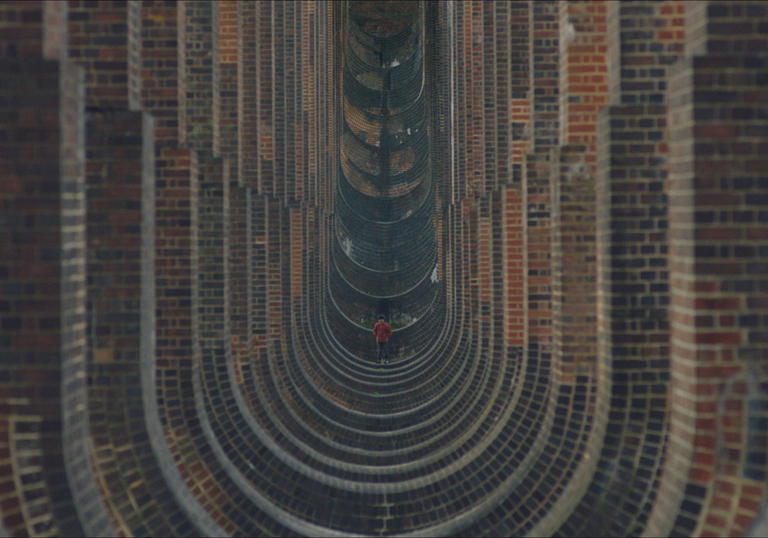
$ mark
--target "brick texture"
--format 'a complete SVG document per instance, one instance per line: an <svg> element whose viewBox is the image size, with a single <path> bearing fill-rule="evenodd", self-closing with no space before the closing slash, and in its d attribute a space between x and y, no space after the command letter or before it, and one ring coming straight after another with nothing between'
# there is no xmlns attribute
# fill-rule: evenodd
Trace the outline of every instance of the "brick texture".
<svg viewBox="0 0 768 538"><path fill-rule="evenodd" d="M249 535L684 536L762 535L766 524L768 447L766 140L768 2L738 0L434 2L73 0L0 2L0 535ZM391 364L374 364L375 344L360 307L398 314ZM382 283L392 259L415 266ZM403 249L380 248L393 235ZM370 194L396 195L373 203Z"/></svg>
<svg viewBox="0 0 768 538"><path fill-rule="evenodd" d="M0 452L4 461L0 478L2 485L2 525L11 534L83 534L85 528L97 532L109 532L102 499L98 495L87 452L88 420L80 402L86 401L85 373L85 182L83 166L84 97L83 72L67 59L66 4L8 2L0 6L1 51L0 66L0 129L4 147L0 156L0 213L3 223L0 241L1 304L0 323L3 372L0 381ZM89 509L93 519L81 524L79 509Z"/></svg>
<svg viewBox="0 0 768 538"><path fill-rule="evenodd" d="M747 3L705 2L686 12L686 50L695 53L676 65L669 84L670 163L669 168L669 216L671 304L669 312L671 328L671 393L670 436L658 501L649 523L649 532L701 534L742 534L759 506L751 499L765 494L765 458L757 447L765 445L765 430L757 427L754 400L765 394L765 320L764 241L761 206L765 203L765 182L758 171L765 168L764 147L754 137L759 131L760 102L765 99L764 60L757 52L765 38L755 30L766 6ZM676 511L661 512L661 504L678 507ZM748 45L755 53L735 55Z"/></svg>
<svg viewBox="0 0 768 538"><path fill-rule="evenodd" d="M141 29L140 6L138 1L121 2L117 1L99 2L96 6L84 1L74 0L69 3L68 29L69 33L69 53L72 60L83 66L86 74L86 106L90 108L119 108L137 110L140 104L140 71Z"/></svg>

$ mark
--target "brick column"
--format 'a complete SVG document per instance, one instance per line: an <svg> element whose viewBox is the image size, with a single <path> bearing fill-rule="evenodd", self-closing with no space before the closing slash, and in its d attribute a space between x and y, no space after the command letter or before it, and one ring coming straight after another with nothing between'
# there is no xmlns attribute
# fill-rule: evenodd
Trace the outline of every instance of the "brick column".
<svg viewBox="0 0 768 538"><path fill-rule="evenodd" d="M283 291L284 274L290 262L290 254L285 250L286 239L290 237L288 225L288 211L280 204L280 200L269 196L266 200L265 228L266 272L265 278L266 284L266 315L267 344L279 345L282 329L283 312L284 304L283 300L287 295Z"/></svg>
<svg viewBox="0 0 768 538"><path fill-rule="evenodd" d="M579 451L593 453L602 443L602 433L608 414L609 397L604 388L605 374L599 371L596 356L595 188L594 181L596 114L607 102L607 87L605 57L605 3L601 1L577 2L558 2L559 146L552 149L550 161L551 291L552 319L552 361L549 406L555 417L550 442L565 434L563 430L580 431ZM551 534L566 521L562 514L569 513L575 497L582 497L595 471L596 462L588 457L570 462L570 474L564 478L564 487L546 516L531 530L532 534ZM589 419L579 412L570 413L559 428L557 415L563 407L581 410ZM565 458L569 449L563 438L557 442Z"/></svg>
<svg viewBox="0 0 768 538"><path fill-rule="evenodd" d="M551 356L551 277L550 238L551 234L550 171L549 159L551 150L558 145L558 37L558 2L554 0L542 1L529 1L529 50L528 54L530 83L529 93L530 97L529 146L531 153L526 156L525 173L522 190L526 257L525 270L525 348L532 357L549 360Z"/></svg>
<svg viewBox="0 0 768 538"><path fill-rule="evenodd" d="M177 361L197 361L198 353L197 277L198 272L197 221L198 194L197 157L195 153L179 147L178 50L179 37L177 33L178 14L181 4L171 1L144 2L141 8L143 46L142 51L142 106L156 118L156 289L157 311L157 364L159 368L174 368Z"/></svg>
<svg viewBox="0 0 768 538"><path fill-rule="evenodd" d="M213 88L219 57L218 3L207 0L189 0L179 5L183 11L180 15L184 31L180 38L179 46L184 49L185 64L183 73L186 97L182 105L186 122L182 127L187 132L185 145L196 153L198 162L198 240L199 254L198 281L201 350L206 361L215 359L208 356L212 353L230 354L228 343L224 338L229 332L229 317L227 296L228 238L224 229L228 227L229 177L223 168L222 158L214 156L214 112L217 108L219 93Z"/></svg>
<svg viewBox="0 0 768 538"><path fill-rule="evenodd" d="M502 316L504 321L505 342L507 346L513 346L517 352L517 356L521 356L525 338L525 314L524 310L525 296L524 278L525 266L525 243L521 192L515 188L503 188L499 194L499 224L502 229L500 235L494 235L494 245L501 243L503 263L501 269L503 275L501 280L503 288L503 312L497 312L495 316Z"/></svg>
<svg viewBox="0 0 768 538"><path fill-rule="evenodd" d="M709 1L685 4L685 59L672 67L669 83L669 215L671 306L671 394L669 444L656 503L645 532L649 534L734 535L744 534L767 494L768 454L765 425L768 377L768 290L765 278L768 259L768 185L765 174L768 164L768 153L765 108L768 92L765 85L768 11L766 3Z"/></svg>
<svg viewBox="0 0 768 538"><path fill-rule="evenodd" d="M305 109L302 118L302 127L305 133L306 147L305 157L307 172L307 176L304 186L303 197L315 205L319 205L317 199L319 175L318 164L318 140L325 140L326 133L319 129L316 120L318 113L316 104L319 99L316 79L318 71L308 68L315 59L311 54L317 34L316 28L319 23L317 19L315 2L302 3L300 32L301 50L301 64L299 86L302 94L302 100ZM321 132L323 138L318 138Z"/></svg>
<svg viewBox="0 0 768 538"><path fill-rule="evenodd" d="M238 168L241 183L245 186L257 188L259 146L258 148L258 120L259 102L257 70L259 65L257 32L258 28L259 2L237 2L237 74L237 142ZM222 21L228 20L223 16Z"/></svg>
<svg viewBox="0 0 768 538"><path fill-rule="evenodd" d="M243 22L243 11L251 10L253 5L232 0L218 3L218 84L214 89L218 94L219 121L214 123L214 147L218 147L220 154L224 160L224 172L229 178L227 206L229 215L226 234L229 242L228 248L227 281L230 328L229 339L236 371L249 360L248 351L247 300L247 266L249 262L246 255L247 223L249 216L249 207L246 201L246 187L242 186L239 168L240 161L239 144L248 140L239 138L241 88L239 71L242 67L243 50L239 48L240 26ZM242 87L245 92L253 91L254 84Z"/></svg>
<svg viewBox="0 0 768 538"><path fill-rule="evenodd" d="M83 0L69 0L69 52L71 59L84 67L85 73L87 108L116 108L136 110L140 107L140 77L141 26L139 1L133 0L125 1L107 0L96 5Z"/></svg>
<svg viewBox="0 0 768 538"><path fill-rule="evenodd" d="M553 338L554 342L553 357L554 372L560 382L572 383L577 372L592 376L595 372L596 340L595 193L594 189L596 116L607 100L607 83L605 59L605 4L601 1L579 2L568 1L559 3L559 87L560 143L559 158L553 162L556 174L552 179L552 239L553 263L552 270Z"/></svg>
<svg viewBox="0 0 768 538"><path fill-rule="evenodd" d="M248 272L248 325L249 343L248 356L258 360L262 349L267 345L267 275L268 271L267 260L267 202L264 197L252 194L254 190L248 189L249 217L247 235L249 239L247 246Z"/></svg>
<svg viewBox="0 0 768 538"><path fill-rule="evenodd" d="M255 42L256 58L257 112L256 116L258 123L256 140L258 144L256 149L253 153L257 160L257 176L258 194L274 195L275 164L275 129L273 117L274 113L274 85L275 81L273 64L275 60L273 49L274 29L273 20L273 11L277 6L276 2L262 1L257 4L255 16L257 18L256 31L247 36ZM245 136L245 132L240 136Z"/></svg>
<svg viewBox="0 0 768 538"><path fill-rule="evenodd" d="M85 271L84 89L82 69L69 62L67 51L67 4L63 2L7 2L0 4L0 131L3 145L0 157L0 305L0 350L2 366L0 381L0 456L4 462L0 476L3 527L13 535L55 535L112 534L112 528L97 487L89 455L86 376Z"/></svg>
<svg viewBox="0 0 768 538"><path fill-rule="evenodd" d="M86 158L88 245L88 374L92 382L89 387L89 407L93 449L91 453L104 495L108 493L110 514L114 527L127 534L146 533L145 523L136 523L148 513L154 514L152 532L160 534L186 532L190 522L178 516L179 510L155 460L135 457L140 450L150 450L149 431L137 425L132 417L145 414L141 392L136 390L142 361L151 360L155 354L154 224L155 216L155 172L154 121L149 114L137 110L140 104L140 84L141 18L139 2L88 2L73 0L69 4L70 55L85 68L87 117ZM141 477L142 487L129 487L124 481L128 474ZM137 500L146 496L153 499L138 515ZM135 451L114 451L115 446L125 446L129 442ZM118 464L124 473L113 473Z"/></svg>
<svg viewBox="0 0 768 538"><path fill-rule="evenodd" d="M200 202L198 152L178 146L182 132L191 143L203 130L192 121L186 103L194 103L196 96L186 94L197 74L189 67L180 68L178 60L188 57L186 49L186 7L193 9L196 5L159 0L142 2L141 8L142 42L142 106L155 117L156 196L155 275L157 348L155 359L142 367L142 377L145 393L146 419L155 456L159 459L164 477L185 514L202 533L219 533L223 531L209 514L216 511L207 499L218 489L218 483L209 479L214 462L200 460L198 450L206 450L200 429L193 428L195 373L200 361L199 266L199 212Z"/></svg>
<svg viewBox="0 0 768 538"><path fill-rule="evenodd" d="M597 466L591 488L561 531L567 534L633 535L644 529L657 483L656 477L665 447L668 364L668 303L665 170L666 145L664 95L666 67L681 51L681 39L664 39L664 34L676 24L661 12L672 3L608 2L608 71L613 91L610 95L615 105L598 114L597 174L596 181L597 254L596 262L597 278L598 372L605 372L598 389L604 403L611 393L610 410ZM623 508L629 498L636 507L629 513ZM589 517L599 511L603 517Z"/></svg>

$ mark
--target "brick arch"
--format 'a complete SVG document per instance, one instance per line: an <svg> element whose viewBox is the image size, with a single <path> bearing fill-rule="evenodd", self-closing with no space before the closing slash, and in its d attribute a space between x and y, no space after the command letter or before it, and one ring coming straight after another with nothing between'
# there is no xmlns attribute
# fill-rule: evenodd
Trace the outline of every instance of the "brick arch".
<svg viewBox="0 0 768 538"><path fill-rule="evenodd" d="M765 522L767 370L765 92L766 3L710 0L699 2L304 2L168 1L3 2L0 9L0 532L11 535L387 535L758 535ZM381 367L363 358L374 341L349 313L365 292L378 299L386 295L361 267L389 267L374 239L411 219L430 240L414 242L389 279L403 283L392 305L419 310L422 321L400 329L412 346L400 361ZM345 263L339 237L339 221L361 249ZM383 168L392 168L392 181L357 192ZM392 83L390 115L373 100L386 91L386 75ZM381 192L392 199L394 217L374 203ZM394 154L371 162L390 143ZM425 301L421 286L440 289Z"/></svg>

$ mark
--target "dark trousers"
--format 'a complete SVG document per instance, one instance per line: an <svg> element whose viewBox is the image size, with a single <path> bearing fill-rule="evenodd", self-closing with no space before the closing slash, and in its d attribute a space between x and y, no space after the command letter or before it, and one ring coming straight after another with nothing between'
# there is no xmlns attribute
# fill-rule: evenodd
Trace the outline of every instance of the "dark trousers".
<svg viewBox="0 0 768 538"><path fill-rule="evenodd" d="M384 359L388 359L387 348L386 349L387 343L385 342L378 342L378 361L380 362Z"/></svg>

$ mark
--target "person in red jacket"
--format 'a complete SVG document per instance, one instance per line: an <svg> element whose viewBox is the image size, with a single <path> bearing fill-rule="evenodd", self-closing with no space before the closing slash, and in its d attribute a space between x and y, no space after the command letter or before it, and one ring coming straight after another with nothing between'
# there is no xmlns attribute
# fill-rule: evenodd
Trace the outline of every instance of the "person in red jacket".
<svg viewBox="0 0 768 538"><path fill-rule="evenodd" d="M389 362L386 346L389 338L392 334L392 330L389 324L384 320L384 316L380 315L378 320L373 329L373 334L375 335L378 346L378 362L381 364L388 364Z"/></svg>

